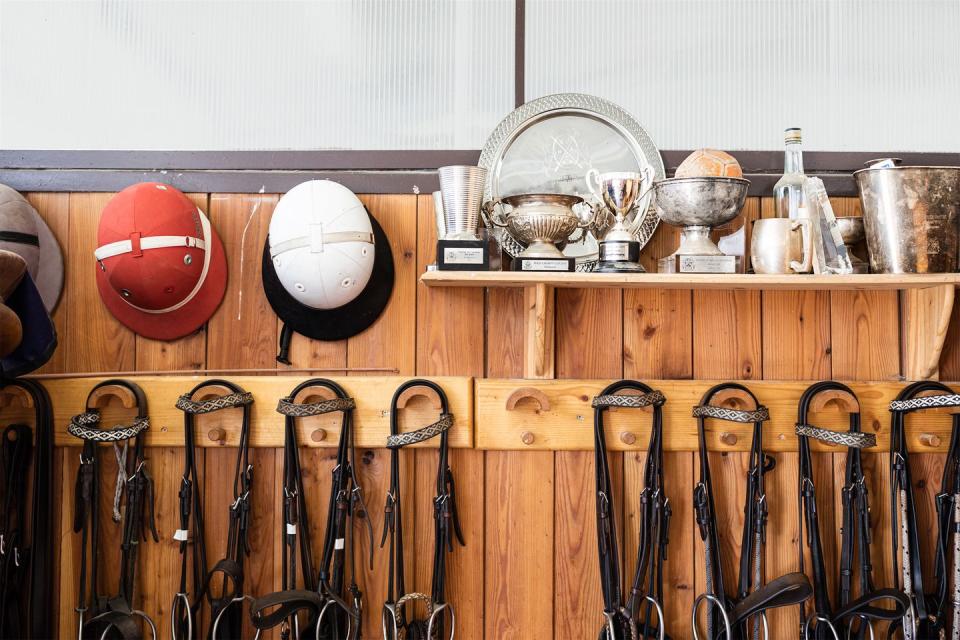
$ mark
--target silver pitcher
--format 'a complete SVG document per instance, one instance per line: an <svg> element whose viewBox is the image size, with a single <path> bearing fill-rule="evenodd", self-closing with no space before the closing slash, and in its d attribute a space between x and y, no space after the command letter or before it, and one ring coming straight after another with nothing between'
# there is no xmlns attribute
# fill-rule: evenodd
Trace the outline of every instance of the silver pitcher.
<svg viewBox="0 0 960 640"><path fill-rule="evenodd" d="M940 167L896 166L895 160L888 160L877 166L872 166L854 173L861 199L871 271L875 273L941 273L956 272L958 268L958 238L960 234L960 167Z"/></svg>

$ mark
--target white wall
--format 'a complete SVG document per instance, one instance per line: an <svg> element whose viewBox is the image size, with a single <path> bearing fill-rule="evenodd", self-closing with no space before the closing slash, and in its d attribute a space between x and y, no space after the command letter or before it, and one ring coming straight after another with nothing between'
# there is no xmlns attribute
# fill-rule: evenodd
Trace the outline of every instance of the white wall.
<svg viewBox="0 0 960 640"><path fill-rule="evenodd" d="M492 128L513 108L514 0L205 0L0 0L0 147L31 149L409 149L480 148ZM960 151L960 0L527 0L526 98L570 90L593 93L620 103L638 118L662 150L712 146L730 149L777 149L785 126L803 126L807 149Z"/></svg>

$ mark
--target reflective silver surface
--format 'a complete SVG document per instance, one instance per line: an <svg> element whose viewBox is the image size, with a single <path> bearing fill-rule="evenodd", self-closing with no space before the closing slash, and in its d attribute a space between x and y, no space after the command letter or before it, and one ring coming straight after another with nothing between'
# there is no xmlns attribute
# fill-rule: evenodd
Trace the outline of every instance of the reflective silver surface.
<svg viewBox="0 0 960 640"><path fill-rule="evenodd" d="M603 206L594 229L594 235L602 241L636 241L638 222L643 222L641 217L638 221L639 201L649 201L648 193L653 183L653 171L648 168L641 172L618 172L602 173L592 170L587 174L587 185Z"/></svg>
<svg viewBox="0 0 960 640"><path fill-rule="evenodd" d="M709 229L729 222L738 216L745 202L750 182L746 179L721 177L693 177L689 178L671 178L654 183L654 200L657 212L662 220L682 228L682 242L674 255L724 255L709 237Z"/></svg>
<svg viewBox="0 0 960 640"><path fill-rule="evenodd" d="M810 272L812 265L811 222L807 219L766 218L754 222L751 240L751 263L756 274L789 274Z"/></svg>
<svg viewBox="0 0 960 640"><path fill-rule="evenodd" d="M453 165L438 168L445 220L446 238L458 240L477 240L484 186L486 179L486 169L477 166Z"/></svg>
<svg viewBox="0 0 960 640"><path fill-rule="evenodd" d="M594 96L579 94L554 94L533 100L521 106L505 117L491 134L483 148L478 164L489 171L484 197L485 202L496 201L506 196L529 193L559 193L587 198L591 194L586 184L586 174L592 169L602 172L625 171L639 172L648 166L656 179L665 178L665 169L659 152L650 137L631 115L615 104ZM592 233L584 233L566 245L564 254L578 259L578 270L588 270L597 261L597 243ZM639 218L634 239L644 246L652 236L660 219L644 197L638 204ZM503 249L509 256L517 256L524 248L523 241L515 237L507 230L497 229L494 234Z"/></svg>
<svg viewBox="0 0 960 640"><path fill-rule="evenodd" d="M592 223L595 214L580 214L573 208L585 203L581 197L558 194L524 194L503 198L496 204L486 204L487 216L495 226L506 229L509 233L527 246L515 257L534 258L564 258L563 254L557 246L568 238L576 229L589 227Z"/></svg>
<svg viewBox="0 0 960 640"><path fill-rule="evenodd" d="M871 271L875 273L935 273L956 272L958 265L958 237L960 230L960 167L896 167L868 168L854 173L861 199Z"/></svg>
<svg viewBox="0 0 960 640"><path fill-rule="evenodd" d="M865 230L863 218L859 216L845 216L836 218L837 225L847 249L854 273L869 273L869 268L865 256Z"/></svg>

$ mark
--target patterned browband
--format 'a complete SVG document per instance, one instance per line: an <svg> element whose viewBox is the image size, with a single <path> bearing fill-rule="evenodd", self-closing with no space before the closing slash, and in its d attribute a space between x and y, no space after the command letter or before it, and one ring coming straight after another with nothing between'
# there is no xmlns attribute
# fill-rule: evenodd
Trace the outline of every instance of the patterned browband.
<svg viewBox="0 0 960 640"><path fill-rule="evenodd" d="M339 411L346 411L354 409L356 405L354 398L336 398L324 400L314 403L295 403L289 398L284 398L279 401L276 411L283 415L296 418L314 416Z"/></svg>
<svg viewBox="0 0 960 640"><path fill-rule="evenodd" d="M897 411L901 412L931 408L946 407L960 407L960 394L941 394L939 395L927 396L904 400L892 400L889 406L890 411Z"/></svg>
<svg viewBox="0 0 960 640"><path fill-rule="evenodd" d="M839 432L810 425L804 424L796 424L795 431L798 436L811 437L815 439L828 444L845 446L849 448L855 448L859 449L875 447L877 443L876 434L857 432Z"/></svg>
<svg viewBox="0 0 960 640"><path fill-rule="evenodd" d="M176 403L177 408L187 413L196 414L202 414L215 412L219 410L247 405L253 403L253 395L249 392L240 392L220 396L200 401L195 401L190 398L190 394L185 394L179 397Z"/></svg>
<svg viewBox="0 0 960 640"><path fill-rule="evenodd" d="M438 421L415 431L388 436L387 441L387 448L399 448L428 440L449 430L453 424L453 414L443 414Z"/></svg>
<svg viewBox="0 0 960 640"><path fill-rule="evenodd" d="M693 408L692 416L696 418L713 418L742 423L754 423L769 420L769 409L761 404L756 410L750 411L746 411L733 409L711 405L700 405Z"/></svg>
<svg viewBox="0 0 960 640"><path fill-rule="evenodd" d="M75 437L85 440L97 442L117 442L133 438L149 427L149 420L145 417L135 419L130 425L118 425L109 429L102 429L97 426L100 421L100 413L95 411L88 411L72 417L67 429L69 433Z"/></svg>
<svg viewBox="0 0 960 640"><path fill-rule="evenodd" d="M666 401L665 396L659 391L656 390L649 393L639 394L621 394L602 395L594 397L591 404L593 408L615 407L634 408L640 408L648 406L662 406Z"/></svg>

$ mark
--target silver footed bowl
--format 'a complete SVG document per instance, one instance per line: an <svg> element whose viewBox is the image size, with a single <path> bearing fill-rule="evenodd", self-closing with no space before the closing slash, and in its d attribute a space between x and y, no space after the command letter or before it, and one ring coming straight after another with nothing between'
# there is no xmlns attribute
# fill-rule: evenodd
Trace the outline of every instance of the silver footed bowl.
<svg viewBox="0 0 960 640"><path fill-rule="evenodd" d="M717 177L690 177L688 178L672 178L659 181L654 184L656 209L661 219L672 225L682 227L716 227L726 223L737 217L745 203L750 182L741 178Z"/></svg>
<svg viewBox="0 0 960 640"><path fill-rule="evenodd" d="M595 217L595 209L589 208L589 214L579 214L574 208L580 205L585 205L583 197L560 194L523 194L505 197L496 203L489 203L484 207L490 220L496 226L505 228L514 238L527 245L526 249L520 253L518 257L533 258L564 258L557 245L566 241L575 230L591 227Z"/></svg>

